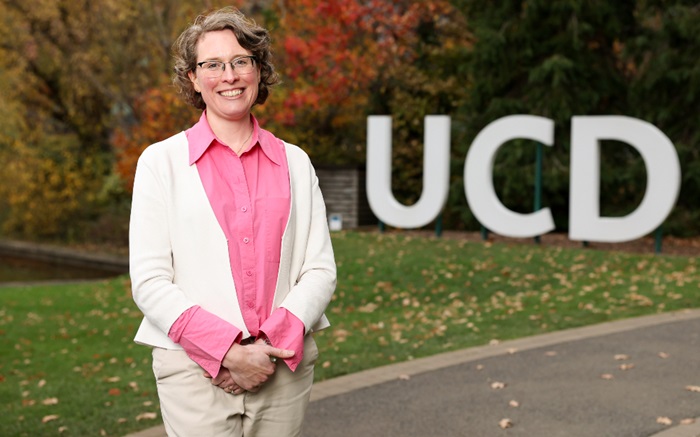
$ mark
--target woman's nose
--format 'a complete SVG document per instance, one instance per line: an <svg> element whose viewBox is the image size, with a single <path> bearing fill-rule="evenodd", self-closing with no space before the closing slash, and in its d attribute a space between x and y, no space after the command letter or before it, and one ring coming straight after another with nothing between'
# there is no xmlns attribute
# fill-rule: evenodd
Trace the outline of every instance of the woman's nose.
<svg viewBox="0 0 700 437"><path fill-rule="evenodd" d="M222 80L228 81L232 81L236 79L238 75L231 63L225 63L224 65L224 69L222 77Z"/></svg>

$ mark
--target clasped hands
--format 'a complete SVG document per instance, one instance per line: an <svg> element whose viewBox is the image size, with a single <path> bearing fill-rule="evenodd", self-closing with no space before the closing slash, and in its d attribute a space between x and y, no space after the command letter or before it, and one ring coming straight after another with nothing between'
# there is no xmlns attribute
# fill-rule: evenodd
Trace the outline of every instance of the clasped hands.
<svg viewBox="0 0 700 437"><path fill-rule="evenodd" d="M262 386L276 370L276 363L270 359L274 357L282 359L290 358L294 355L294 351L275 348L266 343L264 339L259 339L248 345L233 344L224 357L218 376L214 377L205 371L204 376L211 379L211 383L232 394L237 395L246 392L258 392Z"/></svg>

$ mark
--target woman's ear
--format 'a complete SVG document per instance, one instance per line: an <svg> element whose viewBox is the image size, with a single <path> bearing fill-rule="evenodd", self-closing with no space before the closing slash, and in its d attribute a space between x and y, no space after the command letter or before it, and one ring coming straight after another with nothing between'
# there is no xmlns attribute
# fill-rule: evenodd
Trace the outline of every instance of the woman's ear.
<svg viewBox="0 0 700 437"><path fill-rule="evenodd" d="M194 72L190 71L189 73L188 71L188 76L191 81L193 84L194 88L197 93L201 93L197 79L196 74L195 76Z"/></svg>

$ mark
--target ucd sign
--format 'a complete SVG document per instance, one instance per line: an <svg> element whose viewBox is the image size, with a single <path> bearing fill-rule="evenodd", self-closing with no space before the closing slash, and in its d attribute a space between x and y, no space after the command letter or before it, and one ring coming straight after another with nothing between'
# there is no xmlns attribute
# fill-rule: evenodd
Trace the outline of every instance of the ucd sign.
<svg viewBox="0 0 700 437"><path fill-rule="evenodd" d="M656 127L642 120L621 116L577 116L572 118L571 141L569 211L569 238L573 240L603 242L621 242L637 239L651 232L661 224L671 212L680 190L681 171L677 153L671 141ZM423 191L418 202L410 207L397 202L391 190L391 156L392 140L390 116L369 116L368 122L367 165L367 193L370 206L377 217L386 224L401 228L418 228L426 225L436 218L444 206L448 196L450 143L450 116L429 116L425 117ZM527 139L539 142L547 146L554 146L554 122L549 118L527 115L512 115L497 120L489 124L476 136L467 154L464 170L465 195L472 212L482 225L495 233L514 238L540 236L555 229L549 207L529 214L522 214L507 209L499 200L494 189L492 173L496 153L503 144L513 139ZM648 178L643 199L635 211L624 217L600 217L600 151L599 140L616 140L629 144L639 152L645 164Z"/></svg>

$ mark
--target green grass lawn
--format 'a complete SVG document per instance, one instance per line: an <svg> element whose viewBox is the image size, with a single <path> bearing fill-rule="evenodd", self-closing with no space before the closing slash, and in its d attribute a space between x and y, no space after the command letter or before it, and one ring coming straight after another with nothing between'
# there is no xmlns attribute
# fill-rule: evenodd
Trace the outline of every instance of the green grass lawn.
<svg viewBox="0 0 700 437"><path fill-rule="evenodd" d="M333 326L315 335L322 355L317 367L317 381L361 370L461 348L605 321L699 306L700 286L698 258L628 254L586 249L564 249L532 245L496 244L389 234L345 232L333 234L339 273L338 288L327 313ZM161 423L150 365L150 351L131 342L141 316L131 300L128 277L79 284L0 288L0 436L63 435L67 436L120 435Z"/></svg>

